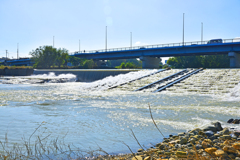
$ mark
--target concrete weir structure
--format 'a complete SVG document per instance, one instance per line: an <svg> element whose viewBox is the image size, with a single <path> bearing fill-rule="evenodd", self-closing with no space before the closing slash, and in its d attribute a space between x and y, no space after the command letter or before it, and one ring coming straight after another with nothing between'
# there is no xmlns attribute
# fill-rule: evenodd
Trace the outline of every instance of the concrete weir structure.
<svg viewBox="0 0 240 160"><path fill-rule="evenodd" d="M56 75L65 74L72 74L76 75L78 83L79 82L90 82L102 79L109 76L115 76L121 74L125 74L134 71L139 71L139 69L35 69L33 73L35 75L44 74L48 74L52 72Z"/></svg>

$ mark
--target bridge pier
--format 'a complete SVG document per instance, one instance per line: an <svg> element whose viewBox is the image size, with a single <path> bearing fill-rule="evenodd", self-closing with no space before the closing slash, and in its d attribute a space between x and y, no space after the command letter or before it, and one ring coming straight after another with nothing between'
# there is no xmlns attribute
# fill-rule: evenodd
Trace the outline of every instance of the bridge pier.
<svg viewBox="0 0 240 160"><path fill-rule="evenodd" d="M150 57L142 57L144 56L140 57L140 59L142 62L142 68L145 69L150 69L159 68L160 58Z"/></svg>
<svg viewBox="0 0 240 160"><path fill-rule="evenodd" d="M240 68L240 54L236 52L229 52L228 55L230 58L230 68Z"/></svg>

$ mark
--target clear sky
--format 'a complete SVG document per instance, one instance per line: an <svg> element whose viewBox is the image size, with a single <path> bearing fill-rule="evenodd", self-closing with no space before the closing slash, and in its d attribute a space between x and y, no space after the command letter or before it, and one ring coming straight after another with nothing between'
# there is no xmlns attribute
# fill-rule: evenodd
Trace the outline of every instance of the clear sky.
<svg viewBox="0 0 240 160"><path fill-rule="evenodd" d="M126 47L130 46L130 32L132 32L132 38L133 46L155 44L182 42L183 18L183 13L185 13L185 41L201 41L201 23L203 23L203 39L206 40L217 38L229 39L231 38L240 37L240 0L0 0L0 57L5 57L7 49L10 57L16 58L17 54L17 43L19 43L19 49L20 57L29 57L29 52L40 46L49 45L53 45L53 35L54 37L54 47L59 48L64 48L72 52L79 50L79 39L81 50L96 50L105 48L105 30L108 25L108 48Z"/></svg>

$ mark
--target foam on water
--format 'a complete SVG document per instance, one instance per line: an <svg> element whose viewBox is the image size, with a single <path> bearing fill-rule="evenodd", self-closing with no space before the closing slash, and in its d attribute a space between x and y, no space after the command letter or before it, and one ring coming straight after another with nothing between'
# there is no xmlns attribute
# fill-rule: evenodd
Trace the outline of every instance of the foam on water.
<svg viewBox="0 0 240 160"><path fill-rule="evenodd" d="M60 83L71 82L75 82L77 78L76 75L72 74L65 74L55 75L55 73L54 72L50 72L49 74L36 75L16 77L7 76L3 77L0 78L0 83L7 84L25 84L46 83Z"/></svg>
<svg viewBox="0 0 240 160"><path fill-rule="evenodd" d="M126 74L122 74L112 77L114 76L110 76L105 78L104 79L89 83L86 83L83 87L82 85L81 89L92 91L97 90L105 90L112 86L118 85L124 83L141 77L155 72L158 70L142 70L140 71L134 72L130 72Z"/></svg>

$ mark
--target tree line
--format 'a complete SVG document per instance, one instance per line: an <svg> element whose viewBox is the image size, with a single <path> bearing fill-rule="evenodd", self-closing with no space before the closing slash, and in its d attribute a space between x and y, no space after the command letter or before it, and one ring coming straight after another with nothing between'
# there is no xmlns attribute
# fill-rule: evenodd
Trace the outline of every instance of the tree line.
<svg viewBox="0 0 240 160"><path fill-rule="evenodd" d="M45 68L43 69L52 68L70 68L78 68L89 69L98 68L97 64L92 60L84 59L69 55L68 50L64 49L58 49L51 46L44 46L36 49L30 52L31 58L35 63L33 67L36 68ZM201 67L206 68L229 68L230 64L230 60L228 55L203 55L199 56L185 56L173 57L169 58L166 64L164 66L161 62L158 68L164 68L168 67L173 68L197 68ZM142 68L142 61L135 59L123 59L119 60L109 60L104 63L105 68L117 68L121 69L134 68Z"/></svg>
<svg viewBox="0 0 240 160"><path fill-rule="evenodd" d="M169 58L167 62L167 66L173 68L201 68L199 67L206 68L229 68L230 64L230 59L227 54L223 55L210 55L192 56L182 56Z"/></svg>

